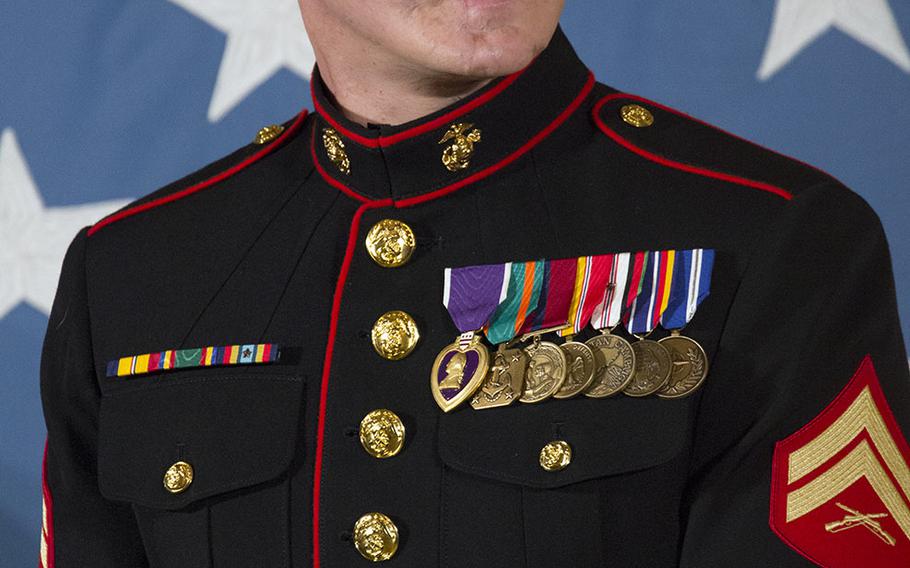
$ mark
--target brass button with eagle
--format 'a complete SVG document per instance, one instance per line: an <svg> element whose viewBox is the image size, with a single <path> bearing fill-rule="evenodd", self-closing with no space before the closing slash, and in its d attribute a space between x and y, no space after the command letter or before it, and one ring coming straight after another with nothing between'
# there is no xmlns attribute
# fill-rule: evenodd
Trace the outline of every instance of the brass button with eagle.
<svg viewBox="0 0 910 568"><path fill-rule="evenodd" d="M194 473L193 468L188 462L178 461L169 467L164 474L163 483L166 490L173 494L178 494L183 492L192 484Z"/></svg>
<svg viewBox="0 0 910 568"><path fill-rule="evenodd" d="M398 415L388 409L376 409L367 414L360 423L359 438L364 449L370 456L380 459L392 457L399 453L404 444L405 434L405 427Z"/></svg>
<svg viewBox="0 0 910 568"><path fill-rule="evenodd" d="M391 559L398 549L399 535L397 527L389 517L379 512L372 512L364 515L355 522L353 533L353 540L356 548L363 558L373 562L381 562Z"/></svg>
<svg viewBox="0 0 910 568"><path fill-rule="evenodd" d="M263 145L275 139L284 131L285 127L281 125L273 124L264 127L260 129L255 137L253 142L258 145Z"/></svg>
<svg viewBox="0 0 910 568"><path fill-rule="evenodd" d="M566 442L562 440L556 440L545 445L541 450L539 458L540 465L544 470L552 472L559 471L566 468L571 462L572 458L572 453L571 446Z"/></svg>
<svg viewBox="0 0 910 568"><path fill-rule="evenodd" d="M620 108L621 117L626 123L638 128L650 127L654 122L654 115L646 108L637 104L627 104Z"/></svg>
<svg viewBox="0 0 910 568"><path fill-rule="evenodd" d="M394 310L382 314L373 325L371 336L374 348L379 355L388 360L400 360L409 355L415 348L419 339L419 331L413 318L405 312L400 310Z"/></svg>
<svg viewBox="0 0 910 568"><path fill-rule="evenodd" d="M411 228L405 223L399 220L391 219L383 219L372 226L367 234L365 242L366 248L371 258L379 265L386 268L397 268L407 263L415 249L416 243L415 236Z"/></svg>

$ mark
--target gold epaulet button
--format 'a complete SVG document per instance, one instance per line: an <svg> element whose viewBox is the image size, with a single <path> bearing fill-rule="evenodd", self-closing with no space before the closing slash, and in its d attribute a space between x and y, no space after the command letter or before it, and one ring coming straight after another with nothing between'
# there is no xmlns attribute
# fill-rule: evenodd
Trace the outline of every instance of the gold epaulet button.
<svg viewBox="0 0 910 568"><path fill-rule="evenodd" d="M650 127L654 122L654 116L648 109L638 104L627 104L620 108L620 113L623 119L626 123L638 128Z"/></svg>
<svg viewBox="0 0 910 568"><path fill-rule="evenodd" d="M282 125L273 124L262 128L258 131L253 141L256 145L263 145L277 138L285 129Z"/></svg>

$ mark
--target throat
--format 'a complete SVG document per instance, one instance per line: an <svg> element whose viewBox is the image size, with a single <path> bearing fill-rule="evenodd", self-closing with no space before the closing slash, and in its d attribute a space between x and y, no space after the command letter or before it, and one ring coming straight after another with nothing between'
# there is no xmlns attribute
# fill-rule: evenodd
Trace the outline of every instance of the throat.
<svg viewBox="0 0 910 568"><path fill-rule="evenodd" d="M363 126L378 125L397 126L434 113L474 93L491 82L490 78L479 79L449 76L423 76L403 73L386 76L382 78L323 76L335 106L350 120Z"/></svg>

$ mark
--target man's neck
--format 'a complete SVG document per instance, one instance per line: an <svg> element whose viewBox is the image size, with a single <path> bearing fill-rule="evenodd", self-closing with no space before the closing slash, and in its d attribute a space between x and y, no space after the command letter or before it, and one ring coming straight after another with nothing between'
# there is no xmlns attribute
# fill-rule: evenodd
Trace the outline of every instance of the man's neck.
<svg viewBox="0 0 910 568"><path fill-rule="evenodd" d="M336 105L348 119L361 125L376 124L399 125L433 113L473 93L489 83L490 79L470 79L447 77L436 77L412 73L384 71L373 69L334 68L320 63L320 74L332 96Z"/></svg>
<svg viewBox="0 0 910 568"><path fill-rule="evenodd" d="M344 53L337 49L326 52L321 50L314 44L321 78L332 95L336 105L348 119L365 126L369 124L399 125L433 113L473 93L490 82L490 78L476 78L435 74L428 70L416 68L383 56L367 45L359 45L356 37L347 42L335 42L343 46Z"/></svg>

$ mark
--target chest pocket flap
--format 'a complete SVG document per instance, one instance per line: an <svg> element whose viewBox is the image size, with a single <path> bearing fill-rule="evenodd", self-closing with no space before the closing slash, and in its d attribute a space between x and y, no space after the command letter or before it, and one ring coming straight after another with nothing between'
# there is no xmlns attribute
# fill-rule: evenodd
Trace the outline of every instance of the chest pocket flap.
<svg viewBox="0 0 910 568"><path fill-rule="evenodd" d="M553 400L534 405L516 403L508 407L477 411L467 407L440 417L438 442L441 459L448 466L462 472L536 488L555 488L586 480L653 467L674 458L686 447L697 397L674 400L652 398L638 399L620 396L608 399L579 398L568 400ZM571 463L562 471L546 471L539 463L542 446L556 440L566 441L571 448Z"/></svg>
<svg viewBox="0 0 910 568"><path fill-rule="evenodd" d="M202 498L268 481L277 477L287 470L294 455L303 393L303 378L290 375L217 371L191 371L171 374L154 383L155 377L142 378L152 383L134 389L122 390L102 398L100 410L98 472L100 490L105 497L159 509L176 510ZM165 488L164 473L179 460L192 466L192 481L182 492L174 493Z"/></svg>

